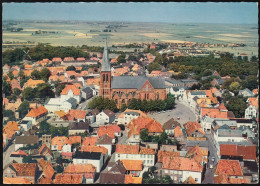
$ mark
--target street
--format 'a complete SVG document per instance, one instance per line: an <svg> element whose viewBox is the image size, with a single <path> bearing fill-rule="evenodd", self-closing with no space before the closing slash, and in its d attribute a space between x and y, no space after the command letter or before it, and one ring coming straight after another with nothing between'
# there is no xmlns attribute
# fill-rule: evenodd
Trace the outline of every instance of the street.
<svg viewBox="0 0 260 186"><path fill-rule="evenodd" d="M86 110L86 107L89 101L92 101L90 100L94 99L95 96L91 97L90 99L86 100L78 105L77 109L82 110Z"/></svg>
<svg viewBox="0 0 260 186"><path fill-rule="evenodd" d="M3 167L4 167L11 162L10 159L10 154L15 151L14 150L15 145L12 141L11 143L13 143L9 145L8 149L4 152L3 153Z"/></svg>
<svg viewBox="0 0 260 186"><path fill-rule="evenodd" d="M211 170L209 167L210 164L214 164L212 165L215 166L216 165L218 161L216 148L215 147L213 143L211 134L206 134L206 136L208 141L209 147L208 145L209 151L209 155L208 159L209 157L208 162L206 169L204 180L203 179L202 184L213 184L214 182L214 167ZM211 161L212 157L215 157L215 161L213 162Z"/></svg>
<svg viewBox="0 0 260 186"><path fill-rule="evenodd" d="M182 125L189 121L196 121L196 117L195 115L189 107L177 101L176 100L175 108L171 110L163 112L159 112L151 114L149 112L147 115L152 118L156 120L162 124L162 125L170 119L173 118L179 122ZM179 117L180 119L178 120L177 118Z"/></svg>

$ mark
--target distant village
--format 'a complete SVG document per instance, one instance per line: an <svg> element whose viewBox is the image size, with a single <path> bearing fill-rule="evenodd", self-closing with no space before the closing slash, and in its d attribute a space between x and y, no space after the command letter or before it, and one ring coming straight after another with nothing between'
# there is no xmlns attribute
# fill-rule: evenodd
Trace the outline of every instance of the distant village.
<svg viewBox="0 0 260 186"><path fill-rule="evenodd" d="M259 124L258 87L251 90L249 88L239 89L237 94L246 100L246 106L241 117L236 117L236 113L227 108L228 101L222 99L227 93L232 97L235 93L223 88L223 84L231 79L230 75L223 76L216 70L209 72L214 77L209 83L211 88L199 90L195 88L200 82L190 75L184 78L173 78L182 72L164 69L148 71L147 66L155 61L156 56L151 53L145 53L137 60L129 60L126 54L124 63L118 63L120 54L110 53L106 42L103 52L88 52L90 58L68 56L64 58L57 56L51 59L44 59L33 62L29 59L23 61L23 66L5 64L2 68L6 87L10 86L11 95L18 95L15 100L9 100L7 95L3 94L3 107L5 113L3 119L3 183L8 184L124 184L150 184L154 183L169 184L204 184L208 183L221 184L257 184L259 178L258 174L259 166L258 128ZM200 48L217 47L243 47L244 44L217 45L192 43L164 43L167 47L157 51L161 54L165 54L167 59L183 56L207 56L212 53ZM159 109L149 112L141 108L132 110L129 106L134 100L139 100L148 104L150 100L163 103L170 96L174 96L175 109ZM90 103L95 101L99 97L113 101L117 107L117 111L105 108L90 108ZM35 94L47 94L30 100L27 107L24 101ZM145 47L155 51L160 45L153 43ZM219 58L222 52L214 51L214 57ZM52 96L48 96L50 88L56 94ZM174 110L180 111L178 116L171 114ZM184 113L188 110L192 112L192 116ZM37 75L47 78L36 78ZM242 57L248 55L241 53ZM207 75L201 78L207 79Z"/></svg>

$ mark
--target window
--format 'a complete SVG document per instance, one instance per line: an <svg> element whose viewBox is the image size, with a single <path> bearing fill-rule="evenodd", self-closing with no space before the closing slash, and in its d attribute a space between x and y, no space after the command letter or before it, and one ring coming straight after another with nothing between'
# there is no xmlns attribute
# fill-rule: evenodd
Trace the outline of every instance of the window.
<svg viewBox="0 0 260 186"><path fill-rule="evenodd" d="M165 173L168 174L168 170L165 170Z"/></svg>
<svg viewBox="0 0 260 186"><path fill-rule="evenodd" d="M146 160L144 160L144 164L146 164Z"/></svg>
<svg viewBox="0 0 260 186"><path fill-rule="evenodd" d="M170 173L173 174L173 170L170 170Z"/></svg>
<svg viewBox="0 0 260 186"><path fill-rule="evenodd" d="M198 178L195 178L196 183L198 180Z"/></svg>
<svg viewBox="0 0 260 186"><path fill-rule="evenodd" d="M118 158L120 158L120 154L118 154Z"/></svg>
<svg viewBox="0 0 260 186"><path fill-rule="evenodd" d="M128 154L126 154L126 158L128 158Z"/></svg>

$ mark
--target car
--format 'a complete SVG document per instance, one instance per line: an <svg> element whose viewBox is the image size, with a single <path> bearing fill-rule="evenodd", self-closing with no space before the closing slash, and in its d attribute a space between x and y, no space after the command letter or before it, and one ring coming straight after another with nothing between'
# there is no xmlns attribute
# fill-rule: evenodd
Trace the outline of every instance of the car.
<svg viewBox="0 0 260 186"><path fill-rule="evenodd" d="M215 161L215 157L212 157L211 160L213 163Z"/></svg>
<svg viewBox="0 0 260 186"><path fill-rule="evenodd" d="M165 113L165 111L161 111L164 113Z"/></svg>
<svg viewBox="0 0 260 186"><path fill-rule="evenodd" d="M210 164L209 168L212 169L213 168L213 164Z"/></svg>
<svg viewBox="0 0 260 186"><path fill-rule="evenodd" d="M180 117L177 117L177 120L180 120Z"/></svg>

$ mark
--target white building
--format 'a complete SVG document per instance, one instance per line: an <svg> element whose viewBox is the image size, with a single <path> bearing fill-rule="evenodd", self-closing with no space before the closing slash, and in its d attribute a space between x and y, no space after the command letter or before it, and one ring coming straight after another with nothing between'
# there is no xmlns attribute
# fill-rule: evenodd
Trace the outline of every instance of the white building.
<svg viewBox="0 0 260 186"><path fill-rule="evenodd" d="M103 111L96 115L96 122L101 121L99 120L103 120L107 123L112 123L115 119L115 113L107 109Z"/></svg>
<svg viewBox="0 0 260 186"><path fill-rule="evenodd" d="M27 120L23 120L19 123L20 125L23 129L24 131L28 131L32 126L32 121L31 120L25 121Z"/></svg>
<svg viewBox="0 0 260 186"><path fill-rule="evenodd" d="M76 151L76 152L73 156L73 163L76 164L91 164L96 167L96 171L98 174L101 170L103 165L103 154L99 152L82 152Z"/></svg>
<svg viewBox="0 0 260 186"><path fill-rule="evenodd" d="M245 113L245 118L250 119L257 118L257 107L252 105L250 105L246 108Z"/></svg>
<svg viewBox="0 0 260 186"><path fill-rule="evenodd" d="M77 102L78 104L81 100L81 93L80 89L79 89L74 85L66 85L66 86L62 91L60 95L61 101L65 101L71 98L73 98L77 100Z"/></svg>
<svg viewBox="0 0 260 186"><path fill-rule="evenodd" d="M30 111L23 119L24 120L28 120L32 121L32 123L33 125L39 122L41 122L46 119L47 119L48 110L43 106L40 106L31 110Z"/></svg>
<svg viewBox="0 0 260 186"><path fill-rule="evenodd" d="M54 111L58 111L63 110L66 112L70 111L69 110L74 108L75 106L73 104L66 100L59 98L48 98L45 102L44 107L45 105L45 107L48 111L50 113L54 113Z"/></svg>
<svg viewBox="0 0 260 186"><path fill-rule="evenodd" d="M68 138L64 136L57 136L52 139L51 148L52 151L65 152L72 152L72 145Z"/></svg>

